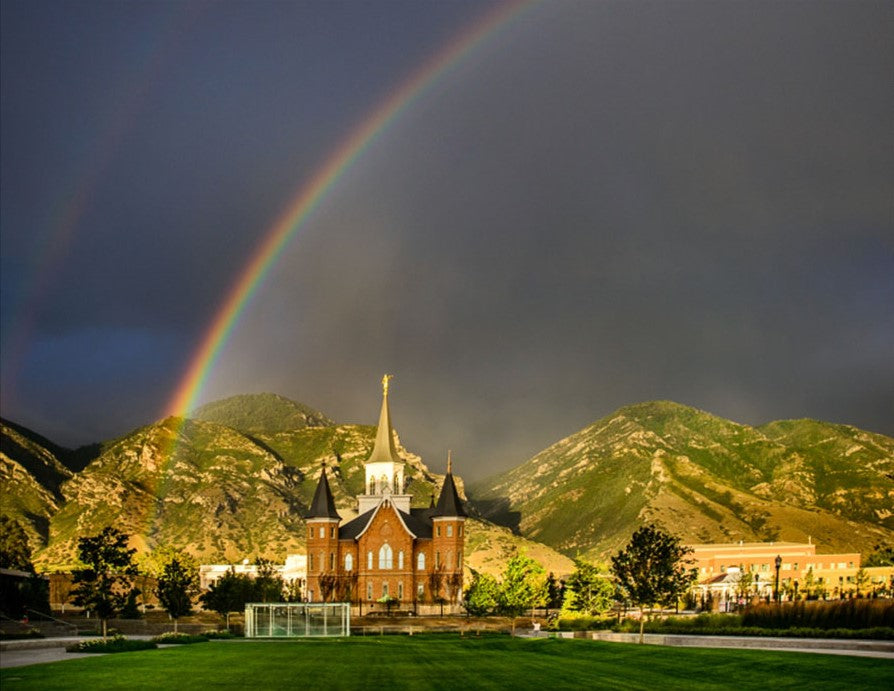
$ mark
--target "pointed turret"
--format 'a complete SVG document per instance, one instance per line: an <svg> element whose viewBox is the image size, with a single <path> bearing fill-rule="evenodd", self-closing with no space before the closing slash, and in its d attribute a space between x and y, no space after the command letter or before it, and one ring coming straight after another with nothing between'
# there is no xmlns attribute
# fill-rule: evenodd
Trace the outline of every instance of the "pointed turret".
<svg viewBox="0 0 894 691"><path fill-rule="evenodd" d="M452 460L448 451L447 472L435 510L432 517L467 517L456 488L452 473Z"/></svg>
<svg viewBox="0 0 894 691"><path fill-rule="evenodd" d="M320 477L309 511L307 518L329 518L340 519L329 485L324 464Z"/></svg>

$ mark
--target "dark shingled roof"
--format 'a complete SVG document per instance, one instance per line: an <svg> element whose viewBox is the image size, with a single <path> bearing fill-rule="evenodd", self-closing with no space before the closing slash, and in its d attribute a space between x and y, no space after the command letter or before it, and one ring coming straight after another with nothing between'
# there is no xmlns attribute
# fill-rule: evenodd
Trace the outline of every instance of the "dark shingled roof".
<svg viewBox="0 0 894 691"><path fill-rule="evenodd" d="M331 518L340 519L328 482L324 466L309 510L307 518Z"/></svg>
<svg viewBox="0 0 894 691"><path fill-rule="evenodd" d="M418 538L432 538L432 527L430 515L431 509L411 509L410 515L400 510L395 509L409 530ZM366 528L376 511L377 507L362 514L340 527L339 532L339 539L356 539Z"/></svg>
<svg viewBox="0 0 894 691"><path fill-rule="evenodd" d="M436 507L431 515L434 517L465 517L467 516L457 492L453 478L452 473L448 471Z"/></svg>

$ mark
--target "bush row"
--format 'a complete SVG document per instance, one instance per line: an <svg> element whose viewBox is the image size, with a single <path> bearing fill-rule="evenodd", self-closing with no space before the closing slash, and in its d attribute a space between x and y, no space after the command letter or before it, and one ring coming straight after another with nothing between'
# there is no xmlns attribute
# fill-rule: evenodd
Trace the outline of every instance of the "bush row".
<svg viewBox="0 0 894 691"><path fill-rule="evenodd" d="M154 641L126 639L121 634L117 634L105 640L99 639L93 639L82 641L66 647L66 652L99 653L116 653L158 648Z"/></svg>
<svg viewBox="0 0 894 691"><path fill-rule="evenodd" d="M778 629L782 628L803 627L827 629L837 629L841 628L858 629L880 627L894 627L894 600L884 599L854 599L850 600L798 602L777 604L762 603L746 608L742 615L742 625Z"/></svg>

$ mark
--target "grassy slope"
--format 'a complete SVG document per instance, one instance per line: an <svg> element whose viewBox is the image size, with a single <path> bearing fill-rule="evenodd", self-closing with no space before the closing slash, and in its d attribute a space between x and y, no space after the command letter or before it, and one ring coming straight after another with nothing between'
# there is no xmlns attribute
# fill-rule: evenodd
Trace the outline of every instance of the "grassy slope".
<svg viewBox="0 0 894 691"><path fill-rule="evenodd" d="M523 534L572 555L580 553L595 559L617 550L637 527L652 520L692 542L783 540L805 541L811 535L825 551L862 550L891 539L894 526L894 440L848 427L810 421L778 422L759 429L741 425L671 402L651 402L622 409L546 449L525 464L471 487L472 498L485 516L508 525L517 524Z"/></svg>
<svg viewBox="0 0 894 691"><path fill-rule="evenodd" d="M560 688L703 689L734 687L741 689L806 688L821 680L823 689L887 688L894 677L894 661L841 656L774 652L669 648L572 640L528 640L497 636L474 639L449 636L417 636L271 642L224 642L104 656L0 671L4 689L117 689L294 688L313 679L313 686L329 689L387 688L392 689L556 689Z"/></svg>

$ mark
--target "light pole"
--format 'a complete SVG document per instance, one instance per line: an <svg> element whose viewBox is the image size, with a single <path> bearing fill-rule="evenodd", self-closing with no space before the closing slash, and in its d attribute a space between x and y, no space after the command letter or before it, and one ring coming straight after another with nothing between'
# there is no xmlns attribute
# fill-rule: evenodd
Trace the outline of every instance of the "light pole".
<svg viewBox="0 0 894 691"><path fill-rule="evenodd" d="M780 570L782 562L782 558L779 554L775 559L776 578L775 583L775 596L777 604L781 603L781 594L779 588L779 582Z"/></svg>

